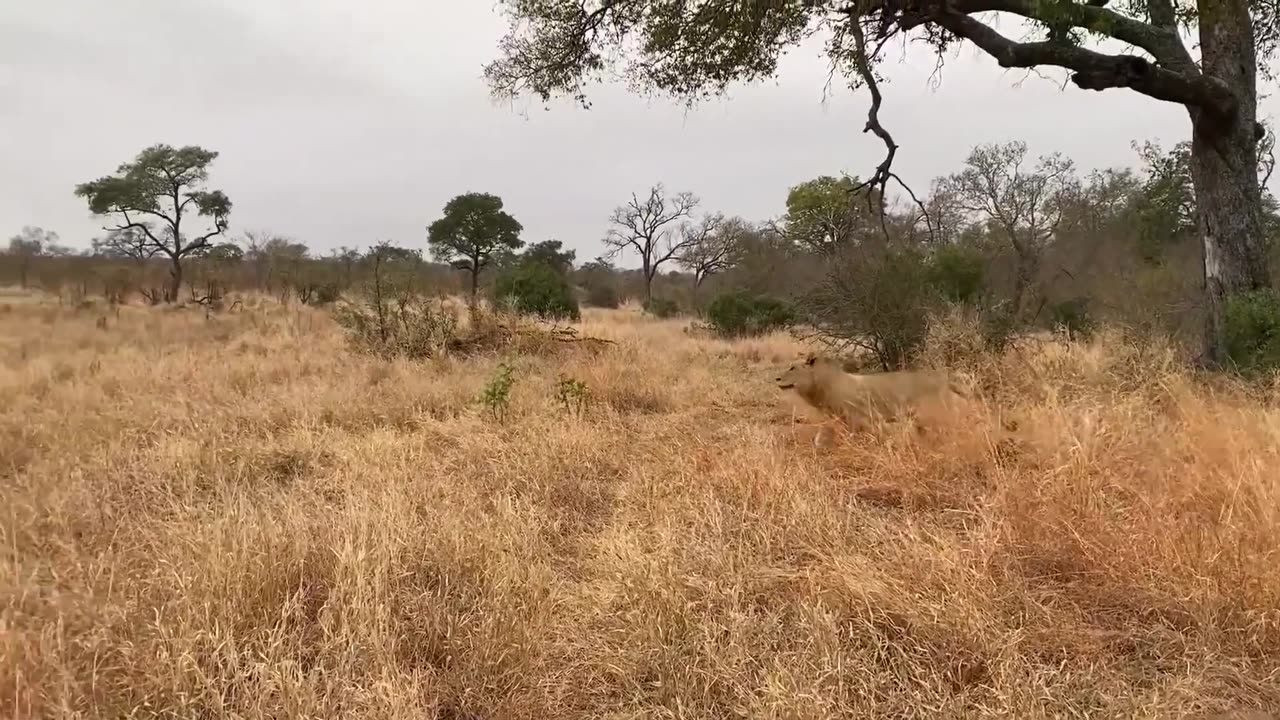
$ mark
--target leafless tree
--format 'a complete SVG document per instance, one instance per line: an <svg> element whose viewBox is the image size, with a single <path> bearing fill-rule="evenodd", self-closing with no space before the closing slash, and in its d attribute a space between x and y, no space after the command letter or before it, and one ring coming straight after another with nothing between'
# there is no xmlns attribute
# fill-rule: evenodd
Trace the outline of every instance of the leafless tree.
<svg viewBox="0 0 1280 720"><path fill-rule="evenodd" d="M1076 181L1072 162L1058 154L1042 156L1033 167L1028 167L1026 143L1019 141L1002 144L992 144L976 146L967 159L963 170L942 180L943 187L950 192L958 206L975 220L986 223L1008 242L1016 258L1016 268L1009 309L1019 320L1029 320L1024 315L1028 292L1038 274L1043 250L1056 231L1062 218L1062 197Z"/></svg>
<svg viewBox="0 0 1280 720"><path fill-rule="evenodd" d="M682 227L682 232L692 240L675 260L680 266L694 274L694 294L695 302L701 285L710 276L724 271L734 263L741 238L753 228L742 218L726 218L720 213L704 216L700 222Z"/></svg>
<svg viewBox="0 0 1280 720"><path fill-rule="evenodd" d="M611 259L628 248L639 254L645 283L645 301L652 300L652 282L661 265L677 257L696 239L692 236L678 232L677 221L689 217L700 200L691 193L681 192L669 198L665 196L663 184L659 183L650 189L648 196L642 199L634 193L627 204L617 207L610 216L611 227L603 241L610 248L603 256Z"/></svg>
<svg viewBox="0 0 1280 720"><path fill-rule="evenodd" d="M91 241L93 255L110 258L123 259L131 259L138 263L142 263L158 254L160 250L142 231L136 228L126 228L110 231L102 238L96 238Z"/></svg>

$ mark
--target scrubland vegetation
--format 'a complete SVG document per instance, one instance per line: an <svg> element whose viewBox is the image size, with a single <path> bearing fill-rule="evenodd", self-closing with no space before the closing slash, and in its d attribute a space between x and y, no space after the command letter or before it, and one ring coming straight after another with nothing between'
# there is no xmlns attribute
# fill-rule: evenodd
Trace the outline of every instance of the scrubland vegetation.
<svg viewBox="0 0 1280 720"><path fill-rule="evenodd" d="M785 332L731 341L688 330L688 319L657 320L632 307L584 310L578 335L616 341L612 346L553 342L416 361L361 352L324 310L248 295L227 311L94 303L74 307L10 291L0 306L0 435L4 550L0 698L12 717L1118 717L1182 717L1199 712L1280 707L1280 573L1280 423L1272 385L1192 377L1168 347L1105 330L1086 343L1042 336L990 354L976 322L954 316L933 325L920 364L959 367L981 390L992 416L958 419L924 442L902 431L850 437L818 451L770 380L805 347ZM1017 438L1002 443L996 408L1018 418Z"/></svg>
<svg viewBox="0 0 1280 720"><path fill-rule="evenodd" d="M476 192L450 200L427 238L435 263L416 248L384 243L321 255L285 236L251 231L228 237L230 198L204 188L214 154L195 148L150 147L117 176L81 186L95 212L114 218L161 211L148 194L153 173L190 178L200 239L124 223L78 254L40 228L23 230L0 261L0 449L4 543L0 705L15 717L1155 717L1280 706L1280 418L1276 410L1280 303L1269 289L1231 297L1225 311L1228 373L1193 370L1205 310L1197 283L1188 149L1146 146L1144 168L1079 174L1058 155L1029 168L1022 144L977 147L963 170L934 182L927 213L849 201L854 178L821 177L790 187L783 216L756 221L700 211L697 196L656 186L614 209L604 257L583 264L555 239L528 244L499 197ZM949 367L978 392L982 409L919 435L900 428L851 435L771 382L801 352L839 352L851 368Z"/></svg>
<svg viewBox="0 0 1280 720"><path fill-rule="evenodd" d="M15 717L459 718L1230 717L1280 710L1280 298L1275 290L1280 207L1265 187L1274 169L1274 135L1257 120L1258 73L1280 46L1280 13L1273 3L940 2L766 3L551 2L506 4L511 26L485 76L495 96L584 97L588 82L616 69L633 87L691 100L773 75L780 52L822 32L834 76L872 91L866 126L887 152L870 175L789 180L781 215L726 217L689 190L652 183L601 214L604 253L585 263L557 239L532 239L503 198L478 190L456 195L425 221L426 238L320 251L284 234L231 228L234 205L211 174L217 151L154 144L109 174L73 187L108 231L73 250L45 228L25 227L0 256L0 709ZM899 146L879 121L881 52L916 30L940 55L965 39L1009 68L1065 67L1079 89L1124 89L1187 108L1194 141L1135 145L1142 167L1085 169L1016 141L976 146L962 165L915 193L891 167ZM918 432L907 422L851 434L771 381L801 353L816 350L860 369L948 368L976 394L977 406ZM1046 39L1014 41L986 24L990 10L1011 14ZM1099 36L1140 48L1149 58L1085 49ZM1200 27L1202 59L1193 60L1178 29Z"/></svg>

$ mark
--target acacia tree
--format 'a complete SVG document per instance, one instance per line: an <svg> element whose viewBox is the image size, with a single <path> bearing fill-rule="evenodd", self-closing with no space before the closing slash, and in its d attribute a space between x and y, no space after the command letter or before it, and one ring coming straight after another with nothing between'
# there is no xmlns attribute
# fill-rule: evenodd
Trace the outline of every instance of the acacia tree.
<svg viewBox="0 0 1280 720"><path fill-rule="evenodd" d="M659 183L651 188L647 197L642 200L634 192L628 204L617 207L610 216L611 227L603 241L609 249L604 257L613 258L626 249L631 249L640 257L645 285L645 302L652 300L652 283L661 265L676 257L693 242L693 237L677 231L676 222L689 216L700 200L689 192L678 193L670 198L666 197L663 185Z"/></svg>
<svg viewBox="0 0 1280 720"><path fill-rule="evenodd" d="M1106 0L822 0L786 3L709 0L651 2L640 0L504 0L511 17L511 32L500 42L501 57L485 69L495 94L573 95L586 106L585 84L617 68L640 89L654 89L690 100L723 93L731 82L772 78L781 53L817 31L825 31L833 69L869 91L871 100L866 128L884 142L887 154L865 185L882 190L892 178L896 141L878 120L883 100L874 67L886 58L892 40L920 37L937 50L939 63L953 45L967 41L1007 68L1063 68L1077 88L1089 90L1125 89L1185 107L1192 125L1191 155L1203 256L1206 307L1205 360L1218 365L1226 359L1223 317L1229 295L1269 285L1259 180L1253 160L1262 131L1257 121L1257 79L1280 45L1280 2L1268 0L1126 0L1113 10ZM1021 42L995 29L1000 16L1011 17L1036 34ZM1179 30L1198 31L1199 61L1191 55ZM1115 54L1097 49L1111 39L1131 48Z"/></svg>
<svg viewBox="0 0 1280 720"><path fill-rule="evenodd" d="M221 191L200 189L208 178L208 167L218 156L217 152L195 146L173 147L163 143L143 150L133 161L120 165L115 174L76 186L75 194L87 199L91 212L100 215L118 215L124 220L104 229L118 232L131 231L128 240L141 238L152 255L163 254L170 260L170 283L165 295L166 302L176 301L183 277L183 259L205 253L212 245L210 240L227 230L232 201ZM205 227L201 234L190 237L183 232L184 220L205 216L212 222L212 229Z"/></svg>
<svg viewBox="0 0 1280 720"><path fill-rule="evenodd" d="M1071 161L1057 154L1042 156L1033 167L1026 167L1027 145L1020 141L1010 143L979 145L972 150L960 172L950 176L942 183L963 210L986 224L1012 249L1016 260L1015 276L1010 301L1010 317L1023 321L1031 320L1026 315L1027 296L1040 270L1042 253L1061 223L1064 195L1076 185Z"/></svg>
<svg viewBox="0 0 1280 720"><path fill-rule="evenodd" d="M514 251L524 245L519 235L523 228L512 216L503 210L503 201L496 195L472 192L456 196L445 205L442 217L428 226L428 242L434 256L471 275L470 292L473 302L477 295L479 275L496 253L503 250Z"/></svg>

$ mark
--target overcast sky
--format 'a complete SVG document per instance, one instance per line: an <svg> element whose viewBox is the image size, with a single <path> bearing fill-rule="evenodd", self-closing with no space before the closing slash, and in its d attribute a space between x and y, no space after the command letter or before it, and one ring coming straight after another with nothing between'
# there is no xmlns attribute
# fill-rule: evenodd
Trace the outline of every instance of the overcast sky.
<svg viewBox="0 0 1280 720"><path fill-rule="evenodd" d="M674 103L630 97L619 88L600 88L589 112L564 101L545 111L540 103L495 104L481 75L507 25L485 0L44 0L36 2L0 1L0 238L33 224L60 233L65 243L84 248L102 225L73 194L73 185L108 173L151 143L198 144L218 151L210 185L227 191L234 203L231 235L256 229L291 236L322 252L341 245L365 247L380 239L423 249L426 228L450 197L469 190L497 193L524 227L527 242L558 237L585 261L599 254L610 209L656 182L701 196L703 208L760 220L781 214L787 187L820 174L867 173L879 161L883 148L862 130L867 96L840 89L824 100L825 64L816 47L792 51L774 83L733 89L730 97L688 112ZM914 51L889 68L883 121L902 146L896 168L919 190L934 176L955 170L975 143L1022 138L1035 154L1061 150L1084 168L1135 164L1132 139L1159 139L1167 145L1190 136L1183 110L1119 90L1096 93L1060 86L1061 79L1003 70L971 48L945 66L940 86L931 84L932 56ZM1270 120L1280 105L1268 98L1261 115Z"/></svg>

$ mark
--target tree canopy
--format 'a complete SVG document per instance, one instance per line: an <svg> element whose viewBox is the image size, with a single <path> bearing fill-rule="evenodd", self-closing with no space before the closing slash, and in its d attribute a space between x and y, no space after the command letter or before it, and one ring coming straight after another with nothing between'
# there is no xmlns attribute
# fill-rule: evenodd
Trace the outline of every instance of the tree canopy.
<svg viewBox="0 0 1280 720"><path fill-rule="evenodd" d="M204 189L209 166L218 156L217 152L195 146L173 147L163 143L145 149L133 160L120 165L115 174L77 185L74 192L87 200L91 212L100 215L119 215L118 223L105 229L113 233L106 242L129 256L141 258L160 253L170 258L172 266L168 300L175 300L182 278L182 260L189 256L203 254L212 246L212 239L222 234L228 227L232 203L223 191ZM196 236L184 233L184 220L199 216L209 220L212 227L205 226Z"/></svg>
<svg viewBox="0 0 1280 720"><path fill-rule="evenodd" d="M528 247L523 254L521 260L525 263L539 263L547 265L561 275L565 275L572 271L577 253L573 250L564 250L561 241L552 239L536 243Z"/></svg>
<svg viewBox="0 0 1280 720"><path fill-rule="evenodd" d="M443 216L428 226L428 243L435 257L469 273L471 277L471 293L474 298L478 287L478 277L496 253L503 249L516 250L524 245L519 236L523 228L517 220L505 211L502 199L494 194L471 192L457 196L445 204Z"/></svg>
<svg viewBox="0 0 1280 720"><path fill-rule="evenodd" d="M850 202L850 196L861 183L850 175L838 178L825 175L796 185L789 189L786 201L786 212L781 229L788 238L821 253L828 253L840 247L863 239L872 232L879 232L877 198L869 198L870 202Z"/></svg>

